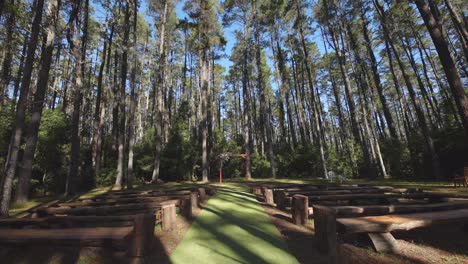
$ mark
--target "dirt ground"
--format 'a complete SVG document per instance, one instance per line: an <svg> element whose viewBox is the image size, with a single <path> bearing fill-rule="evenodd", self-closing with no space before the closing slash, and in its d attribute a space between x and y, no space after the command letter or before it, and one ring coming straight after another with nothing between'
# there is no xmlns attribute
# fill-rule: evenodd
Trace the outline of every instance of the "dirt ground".
<svg viewBox="0 0 468 264"><path fill-rule="evenodd" d="M373 250L371 242L365 235L357 237L346 238L346 241L341 241L341 245L339 250L341 263L352 264L395 264L399 263L404 264L414 263L421 264L468 264L468 230L464 230L463 225L450 225L446 226L436 226L428 228L392 233L397 240L400 249L399 255L378 253ZM285 239L292 254L294 254L300 263L328 263L327 257L320 254L316 249L316 243L314 237L314 233L313 220L307 226L298 226L290 222L292 214L264 204L264 209L270 216L273 222L279 230Z"/></svg>

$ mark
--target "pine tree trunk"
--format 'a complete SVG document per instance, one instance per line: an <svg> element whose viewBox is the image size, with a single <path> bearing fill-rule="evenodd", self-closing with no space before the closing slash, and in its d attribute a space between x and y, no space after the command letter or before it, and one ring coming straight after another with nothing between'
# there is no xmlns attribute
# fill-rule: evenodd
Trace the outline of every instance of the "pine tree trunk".
<svg viewBox="0 0 468 264"><path fill-rule="evenodd" d="M127 0L125 7L124 29L123 42L123 47L120 77L120 90L118 98L119 102L119 125L118 123L119 134L117 138L118 142L117 174L114 186L118 189L122 188L123 184L124 177L125 171L124 167L125 155L125 144L126 112L126 87L128 67L128 47L130 31L130 5Z"/></svg>
<svg viewBox="0 0 468 264"><path fill-rule="evenodd" d="M92 144L92 161L94 174L95 178L99 178L101 171L102 145L102 137L104 124L104 120L106 109L103 107L105 95L103 96L104 92L104 74L106 63L108 68L106 80L108 81L109 79L110 72L109 68L110 64L111 48L112 43L114 26L112 24L110 35L108 37L109 12L107 11L106 16L104 32L104 40L101 64L100 65L98 76L97 90L96 99L93 128L94 134ZM106 81L106 86L108 83Z"/></svg>
<svg viewBox="0 0 468 264"><path fill-rule="evenodd" d="M164 10L162 16L162 21L160 29L159 66L158 84L157 86L156 97L157 107L155 127L156 127L155 150L155 157L152 175L152 182L156 182L159 178L160 174L160 164L162 148L163 134L164 111L163 100L163 95L164 87L166 84L166 43L165 39L166 31L166 22L167 12L168 6L167 1L164 0Z"/></svg>
<svg viewBox="0 0 468 264"><path fill-rule="evenodd" d="M71 29L69 29L67 37L70 44L71 52L75 60L74 71L75 79L73 95L73 106L71 124L71 145L70 164L66 183L65 194L68 196L76 194L81 184L79 172L80 158L80 144L81 144L79 131L80 125L81 105L83 98L83 84L86 55L87 32L88 16L89 0L86 0L83 12L81 12L81 7L77 2L73 7L72 12L75 16L71 15L70 23ZM83 36L81 38L81 27L80 16L84 14Z"/></svg>
<svg viewBox="0 0 468 264"><path fill-rule="evenodd" d="M251 140L250 133L251 135L250 128L250 93L248 89L248 84L247 53L247 47L243 50L242 73L242 91L243 95L244 113L244 129L243 127L244 133L244 152L246 155L245 161L246 179L247 181L251 179L250 162L250 144L251 146L250 138Z"/></svg>
<svg viewBox="0 0 468 264"><path fill-rule="evenodd" d="M364 12L361 13L361 18L363 21L363 29L362 29L368 54L370 58L372 74L373 75L374 85L376 86L378 95L381 103L385 118L387 124L389 129L390 135L394 141L398 140L398 136L387 100L384 94L382 84L378 70L378 64L373 50L371 41L368 30L368 21Z"/></svg>
<svg viewBox="0 0 468 264"><path fill-rule="evenodd" d="M468 97L466 94L464 87L449 49L446 32L441 20L439 11L435 9L436 5L430 5L424 0L415 0L416 5L421 15L430 34L442 64L444 70L460 115L465 131L465 138L468 145Z"/></svg>
<svg viewBox="0 0 468 264"><path fill-rule="evenodd" d="M44 105L44 101L47 90L53 54L55 39L55 32L57 25L58 17L60 8L57 0L50 0L48 6L47 33L44 37L44 43L41 58L41 63L37 85L32 108L32 117L27 129L28 135L26 141L26 147L23 155L22 164L19 173L18 190L16 194L16 201L21 202L27 201L29 197L32 168L36 146L38 138L38 134Z"/></svg>
<svg viewBox="0 0 468 264"><path fill-rule="evenodd" d="M135 134L135 110L137 102L137 98L136 91L137 87L136 78L138 59L137 58L137 28L138 6L138 0L133 0L133 14L134 18L133 23L133 34L132 47L133 65L130 78L131 86L130 102L129 111L128 134L128 156L127 179L127 189L132 189L135 178L134 171L134 156Z"/></svg>
<svg viewBox="0 0 468 264"><path fill-rule="evenodd" d="M29 93L34 62L34 57L38 41L41 21L43 12L44 0L37 0L35 7L35 15L32 26L32 33L29 41L24 70L21 84L19 100L16 109L14 128L5 167L4 175L1 180L1 193L0 216L8 216L8 212L10 205L14 176L15 176L18 163L18 159L21 143L22 135L25 123L25 119L27 106L27 100Z"/></svg>
<svg viewBox="0 0 468 264"><path fill-rule="evenodd" d="M451 0L444 0L445 3L450 13L450 15L452 19L453 24L454 24L456 29L460 36L460 41L463 48L465 58L465 62L468 62L468 30L467 28L468 26L463 20L460 16L457 9L452 5Z"/></svg>
<svg viewBox="0 0 468 264"><path fill-rule="evenodd" d="M0 83L0 110L6 104L6 100L11 77L11 66L14 50L14 31L16 23L16 16L13 10L10 13L6 22L6 29L5 50L5 54L3 59ZM11 0L9 5L14 5L16 0ZM3 0L2 3L3 6Z"/></svg>

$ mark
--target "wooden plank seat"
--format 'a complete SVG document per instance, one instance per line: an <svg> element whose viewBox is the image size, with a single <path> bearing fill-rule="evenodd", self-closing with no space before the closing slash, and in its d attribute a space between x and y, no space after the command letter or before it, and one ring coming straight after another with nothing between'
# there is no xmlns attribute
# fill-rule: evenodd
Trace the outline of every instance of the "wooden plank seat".
<svg viewBox="0 0 468 264"><path fill-rule="evenodd" d="M428 200L423 203L400 203L385 205L379 204L352 206L347 205L343 206L329 206L335 210L335 212L338 217L347 217L367 215L380 215L384 214L407 213L445 210L467 208L468 206L468 200L462 200L455 201L451 201L435 203L428 203ZM304 225L307 221L308 217L314 213L312 204L318 205L314 202L310 202L309 197L301 195L294 195L292 203L292 222L299 225ZM443 199L438 199L441 202ZM441 198L446 196L440 196Z"/></svg>
<svg viewBox="0 0 468 264"><path fill-rule="evenodd" d="M292 206L293 195L301 195L308 196L310 201L315 201L316 204L318 200L319 201L351 201L360 200L379 199L383 200L409 197L413 194L417 195L418 190L414 189L399 188L395 189L391 188L359 188L361 189L345 190L314 191L302 192L281 192L277 194L276 199L277 199L276 203L278 208L281 209ZM396 194L396 196L387 196L387 194ZM422 195L425 197L427 195Z"/></svg>
<svg viewBox="0 0 468 264"><path fill-rule="evenodd" d="M156 218L156 223L161 223L162 229L165 230L172 230L175 226L176 214L176 210L175 206L177 202L176 200L169 200L169 201L145 203L140 203L108 206L82 207L73 208L65 207L58 207L40 208L36 209L35 217L45 217L53 215L63 215L86 216L126 215L128 214L147 213L149 212L154 214Z"/></svg>
<svg viewBox="0 0 468 264"><path fill-rule="evenodd" d="M351 201L371 199L379 199L385 201L389 199L403 198L408 199L428 199L426 198L439 199L444 197L439 196L435 196L429 193L388 193L366 194L362 194L358 193L356 194L352 194L334 195L320 195L308 196L309 202L333 201L337 201L344 200Z"/></svg>
<svg viewBox="0 0 468 264"><path fill-rule="evenodd" d="M109 199L129 198L148 197L154 197L169 196L184 195L188 195L191 193L185 191L183 192L174 193L170 194L165 192L152 192L137 194L111 194L113 193L99 195L91 197L84 197L76 199L79 201L86 201L91 200L95 201Z"/></svg>
<svg viewBox="0 0 468 264"><path fill-rule="evenodd" d="M153 190L124 190L114 191L110 191L103 194L139 194L156 192L161 193L168 193L187 192L197 191L197 188L195 187L185 187L183 188L170 188L162 190L161 189Z"/></svg>
<svg viewBox="0 0 468 264"><path fill-rule="evenodd" d="M465 203L463 206L464 209L444 210L453 208L453 204L449 205L448 203L444 206L439 204L416 209L416 211L426 210L426 212L411 213L405 214L396 214L373 216L365 216L353 218L342 218L338 216L335 208L317 205L313 206L314 214L315 233L318 248L321 253L327 254L332 258L336 258L337 254L338 240L338 236L351 234L364 233L368 234L377 252L398 252L398 247L396 241L390 232L395 231L410 230L416 228L427 227L438 224L457 223L464 223L468 222L468 210ZM430 211L434 209L443 211Z"/></svg>
<svg viewBox="0 0 468 264"><path fill-rule="evenodd" d="M114 198L94 200L85 200L76 202L62 203L58 204L59 207L68 207L72 208L83 207L109 206L116 205L120 205L140 203L144 203L163 202L169 200L176 201L175 205L180 208L180 211L182 215L190 219L193 218L193 210L199 207L198 202L198 196L197 192L193 192L187 195L162 196L150 197L143 196L145 197L118 198Z"/></svg>
<svg viewBox="0 0 468 264"><path fill-rule="evenodd" d="M456 210L452 210L431 212L389 215L373 216L369 216L354 218L338 218L336 221L338 225L337 231L342 234L365 233L384 233L402 230L410 230L416 228L429 226L439 224L458 222L468 222L468 209L458 209Z"/></svg>
<svg viewBox="0 0 468 264"><path fill-rule="evenodd" d="M50 245L73 245L99 247L110 247L117 249L126 250L126 255L131 258L140 258L144 257L148 254L154 238L154 231L155 218L153 214L139 214L130 216L122 216L88 217L89 219L82 217L59 217L32 219L1 219L0 224L0 245L4 246L13 245L33 244ZM96 225L85 227L80 227L84 223L88 224L93 223ZM70 226L73 222L77 226ZM56 225L62 223L61 227ZM114 226L108 226L110 224Z"/></svg>
<svg viewBox="0 0 468 264"><path fill-rule="evenodd" d="M126 239L131 233L134 228L130 226L128 227L107 227L85 228L69 228L65 230L61 229L0 229L0 242L12 242L26 240L34 241L35 240L39 241L50 240L86 240L107 239L111 240L118 239Z"/></svg>
<svg viewBox="0 0 468 264"><path fill-rule="evenodd" d="M376 205L354 206L332 206L336 213L337 217L350 217L361 216L366 215L367 216L387 214L397 214L414 213L432 211L436 211L451 210L468 208L468 201L454 201L450 202L437 203L421 204L408 204L386 205Z"/></svg>

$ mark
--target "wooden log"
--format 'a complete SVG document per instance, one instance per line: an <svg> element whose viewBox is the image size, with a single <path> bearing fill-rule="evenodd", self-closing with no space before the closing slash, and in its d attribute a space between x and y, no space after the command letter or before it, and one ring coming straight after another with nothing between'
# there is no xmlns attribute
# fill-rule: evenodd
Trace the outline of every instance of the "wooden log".
<svg viewBox="0 0 468 264"><path fill-rule="evenodd" d="M165 192L158 192L151 192L139 194L115 194L109 193L96 196L92 197L80 198L77 199L77 201L98 201L112 199L134 198L151 197L157 197L172 196L189 195L190 191Z"/></svg>
<svg viewBox="0 0 468 264"><path fill-rule="evenodd" d="M181 199L180 202L179 206L181 214L187 218L188 219L192 219L193 217L192 199L191 195L187 198L189 199Z"/></svg>
<svg viewBox="0 0 468 264"><path fill-rule="evenodd" d="M27 227L36 228L63 228L86 227L106 227L129 226L133 225L133 215L123 215L119 216L56 216L41 218L12 218L4 219L0 221L0 228L29 228Z"/></svg>
<svg viewBox="0 0 468 264"><path fill-rule="evenodd" d="M348 234L357 233L385 233L400 230L409 230L415 228L431 226L435 224L452 223L462 223L468 221L468 209L458 209L460 210L455 210L435 212L420 213L396 215L374 216L370 216L355 218L339 218L336 220L339 232ZM315 208L314 209L314 213L316 213Z"/></svg>
<svg viewBox="0 0 468 264"><path fill-rule="evenodd" d="M286 195L285 191L281 190L278 190L277 193L277 197L275 203L276 201L277 207L278 209L283 210L285 209L288 204L288 206L290 205L290 201L286 201Z"/></svg>
<svg viewBox="0 0 468 264"><path fill-rule="evenodd" d="M273 192L273 190L271 189L264 189L265 203L269 205L274 205Z"/></svg>
<svg viewBox="0 0 468 264"><path fill-rule="evenodd" d="M337 252L338 242L336 228L336 217L335 213L333 209L325 206L313 205L314 217L314 223L315 237L317 242L317 246L320 253L329 255L331 259L337 259L338 254Z"/></svg>
<svg viewBox="0 0 468 264"><path fill-rule="evenodd" d="M258 195L262 195L262 191L261 187L257 186L253 187L252 190L253 194Z"/></svg>
<svg viewBox="0 0 468 264"><path fill-rule="evenodd" d="M395 253L395 255L399 251L397 242L391 233L387 232L388 233L369 233L368 235L370 238L373 244L374 248L377 252L388 252Z"/></svg>
<svg viewBox="0 0 468 264"><path fill-rule="evenodd" d="M202 203L206 201L206 195L205 188L198 188L199 198L200 196L200 202L202 202Z"/></svg>
<svg viewBox="0 0 468 264"><path fill-rule="evenodd" d="M188 195L183 195L179 196L167 196L145 197L119 198L112 198L104 200L96 201L89 201L75 202L63 203L57 204L57 207L72 207L70 208L81 207L107 206L116 205L121 205L135 203L141 203L162 202L167 200L188 199Z"/></svg>
<svg viewBox="0 0 468 264"><path fill-rule="evenodd" d="M198 192L192 192L190 196L192 211L195 209L200 208L200 203L198 195Z"/></svg>
<svg viewBox="0 0 468 264"><path fill-rule="evenodd" d="M0 243L32 243L52 241L61 241L72 240L79 241L102 240L121 240L131 236L133 228L131 227L96 227L94 228L80 228L58 229L0 229Z"/></svg>
<svg viewBox="0 0 468 264"><path fill-rule="evenodd" d="M335 206L331 207L335 210L337 217L369 216L374 215L413 213L435 211L452 210L459 209L468 208L468 201L455 201L451 202L430 204L413 204L391 205L378 205L356 206Z"/></svg>
<svg viewBox="0 0 468 264"><path fill-rule="evenodd" d="M173 229L175 227L176 215L176 208L174 204L168 204L170 205L166 205L162 206L162 228L164 231L168 231Z"/></svg>
<svg viewBox="0 0 468 264"><path fill-rule="evenodd" d="M427 193L385 193L383 194L349 194L337 195L309 196L309 203L317 201L344 200L355 200L376 199L385 199L398 198L419 199L430 198L434 195Z"/></svg>
<svg viewBox="0 0 468 264"><path fill-rule="evenodd" d="M154 237L155 216L152 214L139 214L134 217L134 224L133 235L129 244L129 249L127 253L129 257L143 257L147 255L150 250L153 243Z"/></svg>
<svg viewBox="0 0 468 264"><path fill-rule="evenodd" d="M308 221L308 214L309 216L308 209L308 199L306 196L300 195L294 195L293 197L292 218L293 222L297 225L306 225Z"/></svg>
<svg viewBox="0 0 468 264"><path fill-rule="evenodd" d="M174 205L179 201L175 200L171 200L167 201L146 203L141 203L121 205L109 206L86 207L74 208L59 207L55 208L41 208L36 211L42 216L53 215L110 215L118 213L135 212L133 211L140 210L155 211L161 208L162 206L172 204Z"/></svg>

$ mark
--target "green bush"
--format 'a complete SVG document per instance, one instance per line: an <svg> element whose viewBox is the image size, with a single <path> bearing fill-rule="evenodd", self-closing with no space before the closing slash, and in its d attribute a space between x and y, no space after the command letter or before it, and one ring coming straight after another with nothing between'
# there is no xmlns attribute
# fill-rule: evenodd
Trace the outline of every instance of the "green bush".
<svg viewBox="0 0 468 264"><path fill-rule="evenodd" d="M65 157L69 157L69 146L66 145L69 141L68 137L69 133L70 123L66 115L61 110L45 110L42 117L38 138L38 141L35 155L34 170L39 173L33 173L34 179L43 182L46 190L56 193L59 193L63 191L65 186L67 171L67 164L68 162Z"/></svg>

